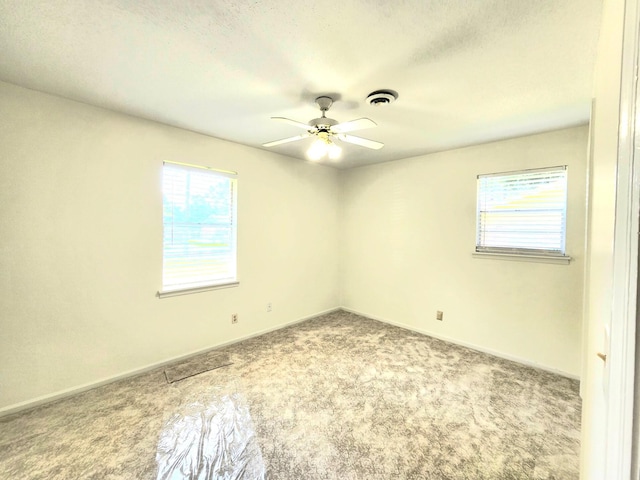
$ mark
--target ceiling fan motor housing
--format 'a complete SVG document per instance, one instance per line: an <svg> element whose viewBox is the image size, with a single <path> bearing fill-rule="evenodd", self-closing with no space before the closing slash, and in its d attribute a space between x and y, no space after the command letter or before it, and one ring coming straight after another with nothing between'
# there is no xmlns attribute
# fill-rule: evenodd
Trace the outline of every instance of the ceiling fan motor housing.
<svg viewBox="0 0 640 480"><path fill-rule="evenodd" d="M322 117L313 119L309 123L310 126L318 129L319 131L328 130L334 125L338 125L338 121L324 116Z"/></svg>

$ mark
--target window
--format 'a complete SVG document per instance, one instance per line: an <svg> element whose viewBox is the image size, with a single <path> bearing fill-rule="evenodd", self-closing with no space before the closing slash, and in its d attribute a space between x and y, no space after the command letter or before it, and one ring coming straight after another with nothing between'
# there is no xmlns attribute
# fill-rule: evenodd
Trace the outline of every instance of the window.
<svg viewBox="0 0 640 480"><path fill-rule="evenodd" d="M565 252L567 191L567 166L484 175L478 175L477 186L477 227L476 252L527 255L557 256L564 257Z"/></svg>
<svg viewBox="0 0 640 480"><path fill-rule="evenodd" d="M236 284L236 234L237 230L236 209L237 182L235 173L217 171L205 168L165 162L163 169L163 278L161 295L179 291L195 291Z"/></svg>

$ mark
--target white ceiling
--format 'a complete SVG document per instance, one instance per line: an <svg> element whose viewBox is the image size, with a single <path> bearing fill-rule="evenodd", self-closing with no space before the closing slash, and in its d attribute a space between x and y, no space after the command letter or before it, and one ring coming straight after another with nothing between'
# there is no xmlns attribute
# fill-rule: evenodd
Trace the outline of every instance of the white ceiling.
<svg viewBox="0 0 640 480"><path fill-rule="evenodd" d="M0 80L260 148L262 143L302 133L296 127L270 120L270 116L282 116L305 122L320 115L313 102L320 94L331 94L337 100L327 115L341 122L361 117L371 117L379 127L354 133L386 144L378 152L345 144L342 158L335 166L342 168L392 160L441 150L586 123L588 119L602 0L345 0L341 1L249 0L0 0ZM376 108L363 101L370 92L384 88L396 90L400 98L391 105ZM302 159L311 139L270 148L270 150Z"/></svg>

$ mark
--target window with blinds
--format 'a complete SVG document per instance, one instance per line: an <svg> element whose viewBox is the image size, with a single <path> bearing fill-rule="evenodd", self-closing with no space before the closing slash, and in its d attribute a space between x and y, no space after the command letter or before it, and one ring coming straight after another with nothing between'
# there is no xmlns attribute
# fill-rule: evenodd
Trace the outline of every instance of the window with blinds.
<svg viewBox="0 0 640 480"><path fill-rule="evenodd" d="M476 252L565 256L567 189L567 166L549 168L483 175L479 175L477 182L477 229Z"/></svg>
<svg viewBox="0 0 640 480"><path fill-rule="evenodd" d="M202 288L236 282L236 198L237 180L235 174L165 162L163 166L163 182L162 186L163 202L163 292Z"/></svg>

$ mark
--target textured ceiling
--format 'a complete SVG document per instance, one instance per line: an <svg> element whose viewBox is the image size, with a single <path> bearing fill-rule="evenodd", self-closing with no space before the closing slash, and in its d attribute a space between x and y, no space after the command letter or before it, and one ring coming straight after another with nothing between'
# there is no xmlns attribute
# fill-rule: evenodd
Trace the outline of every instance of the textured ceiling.
<svg viewBox="0 0 640 480"><path fill-rule="evenodd" d="M299 134L300 129L270 120L270 116L282 116L305 122L320 115L313 102L320 94L331 94L337 100L327 115L341 122L361 117L371 117L379 126L353 134L386 143L378 152L346 144L338 168L391 160L483 142L585 123L588 119L592 89L592 79L602 0L359 0L335 2L314 2L287 0L0 0L0 80L260 148L262 143ZM397 90L400 99L390 105L376 108L363 101L370 92L384 88ZM311 139L270 148L270 150L302 159Z"/></svg>

